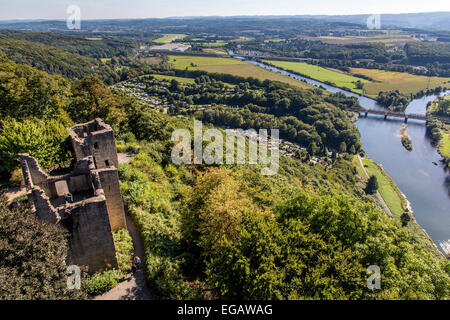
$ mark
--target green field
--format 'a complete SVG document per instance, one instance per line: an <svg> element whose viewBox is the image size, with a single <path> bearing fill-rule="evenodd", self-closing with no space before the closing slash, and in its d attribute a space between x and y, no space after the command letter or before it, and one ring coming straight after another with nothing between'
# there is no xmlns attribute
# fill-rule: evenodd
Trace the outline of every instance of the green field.
<svg viewBox="0 0 450 320"><path fill-rule="evenodd" d="M155 65L159 64L162 60L162 58L154 56L155 57L146 57L140 58L140 62L141 61L149 65Z"/></svg>
<svg viewBox="0 0 450 320"><path fill-rule="evenodd" d="M263 62L265 62L280 68L300 74L305 76L309 78L318 80L322 82L327 82L331 83L336 86L349 89L354 92L363 93L361 89L357 89L355 84L358 80L364 83L368 83L369 81L346 74L342 72L332 70L318 66L300 62L276 61L272 60L268 60Z"/></svg>
<svg viewBox="0 0 450 320"><path fill-rule="evenodd" d="M189 78L170 76L164 75L152 74L152 76L156 79L161 80L165 80L169 81L174 80L178 81L180 83L186 83L191 84L195 83L195 79L191 78Z"/></svg>
<svg viewBox="0 0 450 320"><path fill-rule="evenodd" d="M377 96L380 91L389 91L398 90L405 94L414 94L422 90L426 90L429 88L435 88L441 86L450 86L450 78L432 77L431 78L424 76L414 75L407 73L397 72L393 72L375 69L351 68L351 72L354 74L361 74L369 77L378 82L369 82L364 85L365 94L371 96Z"/></svg>
<svg viewBox="0 0 450 320"><path fill-rule="evenodd" d="M444 126L440 131L442 135L442 139L439 143L438 146L440 154L444 157L449 158L450 158L450 125L444 125ZM433 112L437 110L438 102L440 100L435 100L428 109L429 112ZM445 96L445 100L450 100L450 95Z"/></svg>
<svg viewBox="0 0 450 320"><path fill-rule="evenodd" d="M187 35L181 34L167 34L162 37L155 40L153 42L160 44L167 44L173 42L174 40L181 39L185 38Z"/></svg>
<svg viewBox="0 0 450 320"><path fill-rule="evenodd" d="M219 41L215 42L209 42L193 43L190 44L202 45L201 46L214 48L215 47L223 47L227 45L229 43L227 42L222 41Z"/></svg>
<svg viewBox="0 0 450 320"><path fill-rule="evenodd" d="M441 154L445 157L450 158L450 130L441 130L443 137L440 143L439 148Z"/></svg>
<svg viewBox="0 0 450 320"><path fill-rule="evenodd" d="M404 212L406 207L406 202L398 189L395 184L392 180L384 171L384 170L371 160L366 158L365 157L362 161L369 176L373 175L377 177L378 182L379 186L379 191L395 218L399 219Z"/></svg>
<svg viewBox="0 0 450 320"><path fill-rule="evenodd" d="M356 93L363 94L373 98L377 96L380 91L391 91L398 90L402 93L409 95L414 94L422 90L433 89L440 86L450 86L450 78L420 76L407 73L397 72L393 72L375 69L354 68L350 68L351 73L347 73L301 62L291 62L269 60L265 62L289 71L291 71L322 82L327 82L339 87L348 89ZM357 89L355 84L359 79L364 85L363 89ZM375 81L370 81L356 77L357 74L367 76Z"/></svg>
<svg viewBox="0 0 450 320"><path fill-rule="evenodd" d="M400 222L401 215L404 213L407 206L406 200L394 182L382 168L370 159L363 158L362 161L368 174L376 176L379 184L379 191L392 213L396 221ZM442 257L441 254L424 230L419 226L413 216L412 219L408 224L407 228L411 231L414 240L421 245L421 246L430 250L438 257ZM360 170L358 170L359 174Z"/></svg>
<svg viewBox="0 0 450 320"><path fill-rule="evenodd" d="M275 72L270 71L252 64L235 59L229 58L210 57L188 56L169 56L169 62L173 64L176 69L201 70L213 73L221 73L244 77L253 77L262 80L267 80L278 81L289 84L293 86L304 88L312 88L312 86L306 83L291 78Z"/></svg>
<svg viewBox="0 0 450 320"><path fill-rule="evenodd" d="M226 51L222 49L214 48L205 48L201 50L206 53L208 53L222 55L228 55Z"/></svg>

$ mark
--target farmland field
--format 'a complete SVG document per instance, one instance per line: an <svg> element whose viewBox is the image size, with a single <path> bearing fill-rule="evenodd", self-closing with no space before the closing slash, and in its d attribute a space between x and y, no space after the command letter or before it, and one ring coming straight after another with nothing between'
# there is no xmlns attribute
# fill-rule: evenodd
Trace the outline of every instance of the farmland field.
<svg viewBox="0 0 450 320"><path fill-rule="evenodd" d="M278 67L300 74L304 75L304 76L324 82L328 82L332 83L337 86L346 88L358 93L362 93L362 89L357 89L355 82L360 81L364 83L368 83L369 81L346 74L342 72L332 70L318 66L300 62L295 62L277 61L269 60L264 62L266 62Z"/></svg>
<svg viewBox="0 0 450 320"><path fill-rule="evenodd" d="M334 44L339 44L343 45L348 44L352 44L368 42L381 42L387 45L403 45L408 42L415 41L419 40L415 38L408 34L402 33L398 31L392 31L383 35L363 36L345 36L341 37L331 36L322 36L318 37L304 36L300 36L300 38L311 40L317 40L321 41L325 43Z"/></svg>
<svg viewBox="0 0 450 320"><path fill-rule="evenodd" d="M162 37L155 40L154 41L155 43L162 44L166 44L170 43L175 40L180 39L182 39L186 37L186 35L182 34L167 34Z"/></svg>
<svg viewBox="0 0 450 320"><path fill-rule="evenodd" d="M223 55L227 55L227 52L225 50L221 49L210 48L207 48L203 49L203 52L207 53Z"/></svg>
<svg viewBox="0 0 450 320"><path fill-rule="evenodd" d="M191 78L179 77L163 75L153 74L152 75L155 79L162 80L169 80L167 81L175 80L179 82L180 83L186 83L193 84L195 81L195 79Z"/></svg>
<svg viewBox="0 0 450 320"><path fill-rule="evenodd" d="M213 73L221 73L230 74L243 77L253 77L262 80L267 80L278 81L302 88L313 88L308 84L291 78L259 67L252 64L235 59L229 58L206 57L190 56L169 56L170 60L169 60L174 66L177 69L201 70Z"/></svg>
<svg viewBox="0 0 450 320"><path fill-rule="evenodd" d="M395 72L373 69L351 68L351 72L354 74L361 74L369 77L378 82L369 82L364 84L365 94L372 96L376 96L381 91L387 91L398 90L405 94L413 94L429 88L435 88L439 86L450 86L450 78L432 77L431 78L424 76L413 75L408 73Z"/></svg>
<svg viewBox="0 0 450 320"><path fill-rule="evenodd" d="M343 87L355 92L374 98L382 91L389 91L398 90L405 94L414 94L422 90L433 89L440 86L445 87L450 87L450 78L418 76L407 73L397 72L393 72L375 69L354 68L350 68L351 73L347 73L301 62L291 62L267 60L266 62L283 69L291 71L322 82L329 82L339 87ZM359 80L365 85L362 90L357 88L354 83ZM356 77L357 74L367 76L375 81L369 81Z"/></svg>
<svg viewBox="0 0 450 320"><path fill-rule="evenodd" d="M149 65L156 65L158 64L163 60L159 57L153 56L155 57L144 57L140 59L143 62Z"/></svg>

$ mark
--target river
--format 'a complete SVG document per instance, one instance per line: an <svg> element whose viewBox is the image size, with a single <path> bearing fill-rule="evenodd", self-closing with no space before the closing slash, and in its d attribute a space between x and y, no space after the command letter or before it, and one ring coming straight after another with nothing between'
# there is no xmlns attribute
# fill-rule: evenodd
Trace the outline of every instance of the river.
<svg viewBox="0 0 450 320"><path fill-rule="evenodd" d="M450 239L450 199L449 188L445 183L447 175L440 161L441 157L436 148L432 147L429 139L426 135L426 128L424 121L408 120L406 133L411 137L413 145L413 151L409 152L402 145L399 133L404 124L402 119L390 119L385 121L382 116L370 115L366 118L359 118L356 124L361 134L361 139L364 149L369 157L381 165L394 181L410 202L415 218L420 225L429 235L442 252L441 243ZM346 95L357 97L362 107L368 109L386 110L378 104L375 100L350 92L267 65L254 61L236 57L242 60L311 84L316 86L320 86L331 92L342 92ZM413 100L406 109L406 113L425 114L428 102L435 100L437 96L428 96Z"/></svg>

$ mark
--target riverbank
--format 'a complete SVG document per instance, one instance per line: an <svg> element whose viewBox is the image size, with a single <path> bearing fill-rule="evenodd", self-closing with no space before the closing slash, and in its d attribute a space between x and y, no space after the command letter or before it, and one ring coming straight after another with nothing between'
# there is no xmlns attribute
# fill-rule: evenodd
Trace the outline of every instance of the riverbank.
<svg viewBox="0 0 450 320"><path fill-rule="evenodd" d="M361 158L361 160L354 161L355 164L359 164L358 173L360 177L366 183L369 176L375 175L378 181L379 187L378 191L382 199L381 201L375 197L374 198L383 209L386 204L389 209L387 213L389 215L398 223L399 227L402 227L402 223L401 219L403 214L407 211L409 211L411 218L411 220L406 227L411 233L413 241L417 242L420 246L429 250L436 256L442 258L443 255L426 231L419 225L415 218L409 202L404 194L400 190L392 179L379 164L368 158Z"/></svg>
<svg viewBox="0 0 450 320"><path fill-rule="evenodd" d="M288 72L296 75L302 77L312 80L322 82L322 80L315 78L312 77L308 75L289 69L287 69L277 65L275 65L266 60L258 60L256 61L260 63L271 67L280 69L286 72ZM332 82L328 81L323 81L323 83L329 86L352 93L365 97L369 99L375 100L376 96L371 96L366 94L361 90L353 90L350 88L344 86L340 86ZM364 79L358 79L362 81Z"/></svg>
<svg viewBox="0 0 450 320"><path fill-rule="evenodd" d="M430 144L430 140L425 133L426 128L422 123L418 124L412 119L408 125L408 134L414 142L414 149L411 153L404 149L396 138L401 127L401 123L393 120L387 122L378 116L364 118L359 117L355 124L360 132L364 150L369 157L378 163L382 164L385 170L406 195L414 212L414 217L420 225L433 240L436 248L450 239L450 217L447 212L450 205L449 190L447 180L448 174L444 171L442 165L435 165L441 158L436 149ZM317 87L322 87L332 93L340 92L349 97L356 97L361 105L365 109L386 111L386 108L378 104L375 100L310 79L252 60L245 60L251 63L291 77L303 80ZM437 95L413 100L408 106L406 112L416 114L425 115L427 103L433 101Z"/></svg>
<svg viewBox="0 0 450 320"><path fill-rule="evenodd" d="M450 125L447 125L439 121L436 120L432 121L428 121L427 126L427 130L437 149L442 158L442 160L448 167L450 160ZM450 101L450 95L446 95L443 99L439 98L433 101L429 106L427 110L427 116L430 117L433 113L437 111L439 107L439 103L441 103L444 101ZM439 130L440 138L438 141L436 131L436 129Z"/></svg>

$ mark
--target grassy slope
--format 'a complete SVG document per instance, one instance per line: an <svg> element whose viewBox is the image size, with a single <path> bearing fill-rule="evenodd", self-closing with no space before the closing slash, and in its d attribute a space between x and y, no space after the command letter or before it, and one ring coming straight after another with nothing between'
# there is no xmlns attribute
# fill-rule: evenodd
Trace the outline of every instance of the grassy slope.
<svg viewBox="0 0 450 320"><path fill-rule="evenodd" d="M275 66L301 74L310 78L318 80L324 82L329 82L334 84L340 87L344 87L358 93L362 93L362 90L356 88L355 82L360 81L366 83L369 81L362 79L358 78L341 72L335 71L325 68L318 66L305 63L299 62L277 61L269 60L265 61Z"/></svg>
<svg viewBox="0 0 450 320"><path fill-rule="evenodd" d="M369 175L375 175L377 178L379 186L379 191L386 203L389 207L395 218L400 218L406 208L406 202L402 197L400 192L390 177L377 165L373 161L369 159L362 159L365 168Z"/></svg>
<svg viewBox="0 0 450 320"><path fill-rule="evenodd" d="M440 143L439 145L439 149L442 155L446 157L450 158L450 130L449 126L447 126L447 130L441 130L442 134L443 134L443 138Z"/></svg>
<svg viewBox="0 0 450 320"><path fill-rule="evenodd" d="M443 138L442 139L439 143L438 145L439 153L444 157L450 158L450 125L445 125L445 129L440 129ZM437 106L437 101L439 100L435 100L428 109L429 112L432 112L436 110ZM448 96L445 96L445 99L450 99L450 95L446 95Z"/></svg>
<svg viewBox="0 0 450 320"><path fill-rule="evenodd" d="M407 202L404 196L398 188L395 183L383 169L373 161L367 158L362 160L366 170L369 175L375 175L377 178L379 186L379 191L394 216L394 219L400 223L400 219L407 206ZM414 236L414 240L418 242L421 246L430 250L437 256L441 258L441 254L427 234L413 218L409 223L407 227L411 231ZM359 168L357 172L361 175L361 168ZM364 173L362 177L366 177Z"/></svg>
<svg viewBox="0 0 450 320"><path fill-rule="evenodd" d="M201 70L213 73L224 73L244 77L253 77L262 80L267 80L278 81L302 88L311 88L313 87L301 81L296 80L278 73L267 70L246 62L235 59L227 58L207 57L185 56L170 56L170 63L172 63L176 69L180 69ZM194 66L191 65L192 62Z"/></svg>

